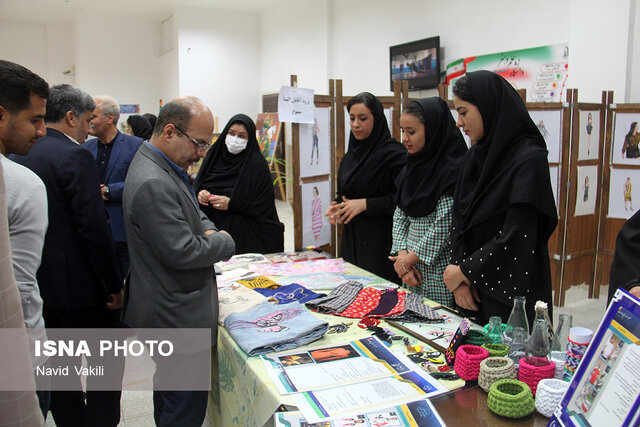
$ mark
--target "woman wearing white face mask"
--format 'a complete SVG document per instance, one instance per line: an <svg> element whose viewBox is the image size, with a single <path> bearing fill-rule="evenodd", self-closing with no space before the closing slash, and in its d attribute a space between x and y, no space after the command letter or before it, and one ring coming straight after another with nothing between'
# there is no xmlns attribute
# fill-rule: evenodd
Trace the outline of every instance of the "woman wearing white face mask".
<svg viewBox="0 0 640 427"><path fill-rule="evenodd" d="M243 114L237 114L230 119L216 142L207 153L193 185L202 211L209 217L219 229L227 231L234 239L236 246L236 254L245 253L265 253L282 252L284 248L284 226L279 220L276 210L271 175L267 162L260 152L256 136L255 125L251 118Z"/></svg>

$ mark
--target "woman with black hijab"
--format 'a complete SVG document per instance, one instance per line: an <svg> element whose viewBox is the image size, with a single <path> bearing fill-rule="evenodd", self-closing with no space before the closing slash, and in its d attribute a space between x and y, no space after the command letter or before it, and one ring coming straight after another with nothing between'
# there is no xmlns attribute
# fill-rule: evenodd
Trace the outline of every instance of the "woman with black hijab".
<svg viewBox="0 0 640 427"><path fill-rule="evenodd" d="M452 214L454 188L467 147L445 101L439 98L428 98L410 102L401 114L400 123L403 134L402 141L408 152L407 163L396 180L397 194L397 206L393 220L393 241L392 252L398 254L389 258L394 262L394 269L405 285L415 287L414 291L445 306L453 306L453 295L446 287L443 280L443 274L449 261L449 236Z"/></svg>
<svg viewBox="0 0 640 427"><path fill-rule="evenodd" d="M640 211L634 214L622 227L617 237L614 255L610 273L610 277L608 297L608 303L610 303L617 289L620 288L627 290L635 296L640 298Z"/></svg>
<svg viewBox="0 0 640 427"><path fill-rule="evenodd" d="M533 322L533 306L538 299L547 302L551 311L551 278L547 242L557 224L557 214L551 186L545 141L530 117L523 101L511 85L499 75L488 71L476 71L468 74L457 81L453 89L455 106L459 116L457 124L470 137L472 145L465 159L454 193L451 263L443 274L446 285L454 294L456 304L464 310L476 311L480 321L485 322L492 316L499 316L506 322L512 309L514 296L524 296L528 302L526 306L529 321Z"/></svg>
<svg viewBox="0 0 640 427"><path fill-rule="evenodd" d="M140 115L130 115L127 120L127 124L131 134L138 137L142 138L144 140L149 140L153 132L153 129L149 121L144 117Z"/></svg>
<svg viewBox="0 0 640 427"><path fill-rule="evenodd" d="M193 185L203 212L209 217L219 229L227 231L234 239L236 246L236 254L247 253L267 253L282 252L284 248L284 226L279 220L275 206L274 193L270 170L266 161L260 152L256 136L255 125L251 118L243 114L237 114L231 118L214 144L205 157Z"/></svg>
<svg viewBox="0 0 640 427"><path fill-rule="evenodd" d="M392 263L388 258L392 241L392 218L395 207L394 198L396 177L406 161L406 149L391 137L381 102L373 95L366 91L351 98L346 106L349 113L351 130L348 150L341 162L338 174L338 188L337 197L330 205L326 213L331 224L344 224L341 246L341 255L345 260L388 280L395 282L399 282Z"/></svg>

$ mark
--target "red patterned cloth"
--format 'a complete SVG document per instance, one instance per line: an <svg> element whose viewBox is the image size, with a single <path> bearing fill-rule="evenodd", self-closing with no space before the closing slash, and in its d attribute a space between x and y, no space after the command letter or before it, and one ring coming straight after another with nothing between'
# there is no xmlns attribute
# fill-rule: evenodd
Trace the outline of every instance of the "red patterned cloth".
<svg viewBox="0 0 640 427"><path fill-rule="evenodd" d="M363 317L377 307L381 298L381 291L370 287L362 289L355 299L344 311L337 313L333 313L331 314L353 318L359 318Z"/></svg>

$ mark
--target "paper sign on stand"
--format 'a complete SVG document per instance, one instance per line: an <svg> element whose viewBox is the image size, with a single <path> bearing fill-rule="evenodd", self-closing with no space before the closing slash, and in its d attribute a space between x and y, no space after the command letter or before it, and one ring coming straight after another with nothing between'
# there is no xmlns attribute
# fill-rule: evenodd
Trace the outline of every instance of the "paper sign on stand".
<svg viewBox="0 0 640 427"><path fill-rule="evenodd" d="M303 123L314 123L314 90L302 88L286 86L282 86L278 98L278 113L280 122Z"/></svg>

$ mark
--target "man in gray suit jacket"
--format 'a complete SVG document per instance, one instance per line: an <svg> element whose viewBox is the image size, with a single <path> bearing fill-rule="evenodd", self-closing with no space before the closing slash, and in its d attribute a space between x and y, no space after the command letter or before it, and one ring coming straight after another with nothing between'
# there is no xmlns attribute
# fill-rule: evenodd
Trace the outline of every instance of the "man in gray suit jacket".
<svg viewBox="0 0 640 427"><path fill-rule="evenodd" d="M229 234L216 228L200 210L186 171L190 164L195 163L204 156L212 138L214 123L211 111L198 98L186 97L177 99L163 106L150 141L143 143L133 160L126 178L123 197L125 227L130 253L130 278L126 286L123 309L123 322L134 328L211 328L214 345L217 331L217 293L213 263L228 259L234 254L235 244ZM205 416L207 400L207 391L154 391L154 417L158 426L200 426ZM156 358L156 381L164 369L176 369L162 366L162 358Z"/></svg>

